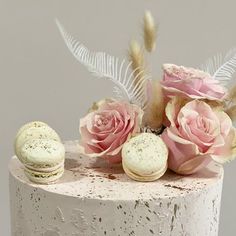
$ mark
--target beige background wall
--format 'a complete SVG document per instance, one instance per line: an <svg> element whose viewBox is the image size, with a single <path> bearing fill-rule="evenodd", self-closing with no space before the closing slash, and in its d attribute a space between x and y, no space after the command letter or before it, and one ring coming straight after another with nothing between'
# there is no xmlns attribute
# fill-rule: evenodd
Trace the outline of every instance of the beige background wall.
<svg viewBox="0 0 236 236"><path fill-rule="evenodd" d="M17 128L29 120L43 120L52 125L61 135L65 139L78 139L78 127L79 119L93 101L112 94L110 83L95 79L81 66L74 59L65 47L54 23L54 18L58 17L68 30L83 42L90 48L96 50L102 50L121 57L126 54L128 41L134 37L141 38L140 33L141 18L145 9L151 9L160 27L157 53L151 58L153 75L161 77L161 63L168 62L190 66L197 66L210 56L218 52L224 52L236 45L236 4L235 0L222 1L218 0L181 0L177 1L161 0L72 0L68 1L50 0L35 1L31 0L0 0L0 131L0 236L10 236L8 189L8 174L7 167L9 158L13 155L12 144ZM236 161L225 167L225 178L222 207L220 236L231 236L235 235L236 226L235 222L236 216L236 191L235 187L236 171Z"/></svg>

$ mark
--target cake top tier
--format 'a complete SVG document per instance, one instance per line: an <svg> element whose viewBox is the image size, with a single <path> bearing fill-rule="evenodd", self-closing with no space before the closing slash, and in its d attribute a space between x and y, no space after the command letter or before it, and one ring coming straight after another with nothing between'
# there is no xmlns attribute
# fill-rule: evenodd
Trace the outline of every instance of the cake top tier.
<svg viewBox="0 0 236 236"><path fill-rule="evenodd" d="M135 182L127 177L124 172L121 165L109 165L100 159L84 157L79 154L78 141L70 141L65 144L67 152L66 151L65 171L64 175L57 183L50 185L38 185L30 182L26 177L23 170L23 167L16 157L12 158L9 167L11 175L18 179L20 181L33 187L42 189L49 192L80 198L100 199L109 200L141 200L179 197L183 197L184 195L198 192L218 183L223 177L223 168L215 163L210 164L208 168L196 174L189 176L185 176L177 175L169 171L160 179L154 182Z"/></svg>

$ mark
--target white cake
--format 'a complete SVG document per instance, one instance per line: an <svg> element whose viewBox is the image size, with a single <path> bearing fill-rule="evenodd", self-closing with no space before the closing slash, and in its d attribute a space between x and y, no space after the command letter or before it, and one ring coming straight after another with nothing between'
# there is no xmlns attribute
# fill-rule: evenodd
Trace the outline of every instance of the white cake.
<svg viewBox="0 0 236 236"><path fill-rule="evenodd" d="M39 185L31 183L26 177L21 164L16 157L12 158L9 166L10 172L11 219L12 235L21 236L100 236L104 235L111 236L145 236L151 235L172 236L217 236L218 232L220 205L223 176L223 167L212 163L208 168L197 174L187 177L168 172L160 179L154 182L146 183L132 181L125 175L120 165L110 166L100 160L79 156L77 142L68 142L66 146L67 152L64 176L54 185Z"/></svg>

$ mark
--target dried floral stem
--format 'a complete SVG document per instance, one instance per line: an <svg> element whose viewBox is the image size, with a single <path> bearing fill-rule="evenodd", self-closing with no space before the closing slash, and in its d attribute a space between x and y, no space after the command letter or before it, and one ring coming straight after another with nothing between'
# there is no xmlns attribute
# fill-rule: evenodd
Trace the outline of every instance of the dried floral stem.
<svg viewBox="0 0 236 236"><path fill-rule="evenodd" d="M220 101L210 100L204 99L201 101L203 101L213 108L215 110L223 110L225 105L224 101Z"/></svg>
<svg viewBox="0 0 236 236"><path fill-rule="evenodd" d="M147 126L153 129L158 129L162 126L164 115L165 109L165 105L162 90L159 80L151 80L153 81L148 81L147 89L148 97L148 105L145 111L143 120L144 120L143 126Z"/></svg>
<svg viewBox="0 0 236 236"><path fill-rule="evenodd" d="M132 63L132 67L134 74L135 81L135 85L139 83L144 77L145 66L144 61L145 61L144 56L144 51L141 47L137 41L133 40L132 42L131 40L129 51L129 58Z"/></svg>
<svg viewBox="0 0 236 236"><path fill-rule="evenodd" d="M236 105L234 105L232 106L225 111L229 116L232 120L233 121L235 121L236 119Z"/></svg>
<svg viewBox="0 0 236 236"><path fill-rule="evenodd" d="M234 86L230 89L228 97L228 101L232 103L232 102L236 102L236 85Z"/></svg>
<svg viewBox="0 0 236 236"><path fill-rule="evenodd" d="M145 47L148 52L153 52L155 50L156 46L157 26L156 28L156 26L152 15L150 11L146 11L144 17L144 24L143 28L144 34L144 39Z"/></svg>
<svg viewBox="0 0 236 236"><path fill-rule="evenodd" d="M224 110L229 116L232 120L232 121L236 121L236 85L234 85L229 91L227 98L224 105Z"/></svg>

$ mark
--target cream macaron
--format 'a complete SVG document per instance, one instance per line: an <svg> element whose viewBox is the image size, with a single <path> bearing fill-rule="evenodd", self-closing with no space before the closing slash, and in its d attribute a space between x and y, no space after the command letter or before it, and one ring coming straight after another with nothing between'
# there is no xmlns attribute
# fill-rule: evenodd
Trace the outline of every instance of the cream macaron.
<svg viewBox="0 0 236 236"><path fill-rule="evenodd" d="M35 121L27 123L20 128L17 133L15 137L14 146L15 152L16 154L16 143L18 139L18 136L24 131L30 128L35 127L33 128L38 128L44 126L49 126L45 123L40 121Z"/></svg>
<svg viewBox="0 0 236 236"><path fill-rule="evenodd" d="M15 153L20 160L21 160L21 153L20 155L21 149L24 143L31 139L50 139L56 141L61 142L61 140L59 136L56 132L55 130L54 130L50 127L46 125L42 125L42 126L27 126L19 131L15 139Z"/></svg>
<svg viewBox="0 0 236 236"><path fill-rule="evenodd" d="M168 155L168 150L165 144L162 139L154 134L150 133L142 133L132 138L123 145L122 152L122 162L123 168L126 174L133 180L146 182L147 181L154 181L158 179L163 176L167 169L168 163L167 165Z"/></svg>
<svg viewBox="0 0 236 236"><path fill-rule="evenodd" d="M27 129L32 127L37 128L44 126L49 126L45 123L40 121L34 121L27 123L21 127L18 131L16 135L16 137L23 131Z"/></svg>
<svg viewBox="0 0 236 236"><path fill-rule="evenodd" d="M54 182L58 180L62 175L64 171L65 149L63 144L59 142L49 139L31 139L26 141L21 148L20 154L21 158L21 162L22 162L25 168L25 173L29 180L36 183L43 184L49 184Z"/></svg>

